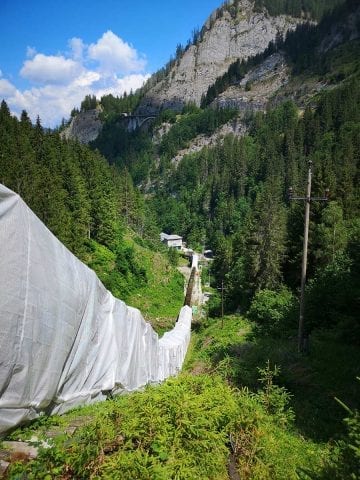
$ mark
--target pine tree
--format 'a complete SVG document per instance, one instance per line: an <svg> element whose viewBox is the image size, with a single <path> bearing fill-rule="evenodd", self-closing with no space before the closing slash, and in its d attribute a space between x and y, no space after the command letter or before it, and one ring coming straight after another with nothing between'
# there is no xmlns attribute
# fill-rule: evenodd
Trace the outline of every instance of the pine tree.
<svg viewBox="0 0 360 480"><path fill-rule="evenodd" d="M279 201L279 185L274 179L270 179L257 194L252 210L247 227L244 256L247 273L247 280L248 288L253 292L266 288L274 290L279 286L282 280L282 268L284 260L286 248L286 215L284 207Z"/></svg>

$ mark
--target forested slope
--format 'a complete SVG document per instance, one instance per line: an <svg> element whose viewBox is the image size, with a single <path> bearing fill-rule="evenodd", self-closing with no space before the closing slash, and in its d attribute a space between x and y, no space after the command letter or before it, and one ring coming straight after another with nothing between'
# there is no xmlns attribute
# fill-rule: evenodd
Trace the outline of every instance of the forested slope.
<svg viewBox="0 0 360 480"><path fill-rule="evenodd" d="M214 269L218 280L226 278L228 299L234 307L244 305L259 289L276 289L284 282L293 289L298 285L303 219L303 205L287 203L287 190L291 185L298 194L304 194L308 160L312 160L314 171L313 192L314 196L323 196L326 187L330 188L330 202L326 205L312 204L310 276L340 259L341 255L350 256L356 270L356 254L352 247L358 237L359 183L359 82L355 80L348 84L325 94L314 111L309 108L300 113L294 104L287 103L268 113L255 115L250 124L250 135L240 139L229 136L222 145L184 158L153 201L165 230L182 232L192 243L202 244L206 237L209 246L215 249L217 256ZM356 307L348 305L350 311Z"/></svg>
<svg viewBox="0 0 360 480"><path fill-rule="evenodd" d="M111 97L104 99L104 116L107 120L101 134L91 147L101 150L110 163L129 170L134 181L142 186L149 196L146 205L155 212L162 230L182 234L191 246L212 248L216 255L213 270L215 285L225 284L226 309L246 311L255 297L265 290L285 298L295 308L299 283L303 225L303 204L288 201L287 194L289 186L300 195L304 194L308 163L313 162L313 195L322 197L326 188L331 190L328 204L313 203L310 230L308 331L314 327L342 325L345 337L359 327L355 319L359 293L358 273L359 203L359 89L360 77L358 28L355 23L360 11L355 1L331 3L291 2L292 8L301 8L315 17L323 17L319 25L304 24L271 44L265 52L244 62L235 62L226 74L219 78L203 100L203 106L207 105L230 84L236 84L245 74L275 51L284 55L291 71L290 81L269 101L267 113L245 113L230 109L199 108L192 104L186 106L180 114L170 110L163 110L154 125L154 131L164 130L160 138L154 143L153 130L127 133L118 122L119 111L124 108L134 108L143 93L118 99ZM245 124L248 134L241 138L230 135L219 139L218 145L183 157L182 161L174 163L173 159L179 150L189 147L197 135L212 135L218 127L238 115ZM313 83L322 87L300 98L300 108L296 103L298 91ZM277 2L273 14L283 13L290 4ZM238 1L220 7L231 11L238 8ZM325 10L340 3L335 11L324 16ZM319 302L328 306L319 313L316 306ZM257 2L257 8L264 6L264 2ZM292 328L293 322L288 318L288 327Z"/></svg>
<svg viewBox="0 0 360 480"><path fill-rule="evenodd" d="M284 38L278 37L265 52L241 62L235 62L223 76L219 77L203 99L203 109L191 104L184 107L181 113L163 109L150 131L126 132L119 121L121 110L132 111L143 97L144 90L122 98L102 97L104 128L92 147L100 150L111 164L128 169L133 180L147 192L147 208L155 213L162 230L182 234L191 246L212 248L216 255L213 270L215 286L225 285L225 309L247 311L254 298L266 299L266 291L272 292L295 309L299 283L303 225L303 204L288 201L287 193L290 186L301 196L304 192L309 160L313 165L313 196L322 197L326 188L331 190L328 204L313 202L310 226L310 242L307 328L309 332L315 327L341 325L339 334L357 341L352 333L360 328L355 318L359 299L358 261L359 215L359 90L360 76L358 27L359 5L352 0L344 2L256 2L256 8L268 8L271 14L307 12L310 17L321 19L320 24L304 23ZM256 112L209 108L212 101L230 85L235 85L251 70L274 52L284 55L290 71L289 82L274 95L265 112ZM190 147L197 135L212 135L218 128L236 116L244 123L247 134L241 138L230 135L219 140L217 145L183 157L179 162L172 161L179 150ZM242 2L226 2L216 15L221 16L225 10L236 17ZM302 95L301 90L313 84L317 87ZM328 306L319 313L316 306L319 302ZM288 316L286 329L294 326L293 320ZM163 131L155 143L153 133ZM192 42L201 42L201 32ZM333 13L324 13L336 6Z"/></svg>
<svg viewBox="0 0 360 480"><path fill-rule="evenodd" d="M25 110L19 120L11 115L4 100L0 108L0 182L21 195L35 213L58 238L78 257L95 270L107 288L124 301L132 297L132 306L138 306L134 292L141 288L151 287L154 266L151 259L144 267L144 257L150 259L161 253L155 253L160 247L156 222L138 191L134 187L129 172L111 167L101 155L76 142L61 140L59 133L43 130L39 119L33 126ZM164 302L174 306L165 312L153 307L153 316L175 320L178 310L182 303L183 283L181 277L165 260L157 263L159 271L171 279L174 291L169 291L166 286L158 291L164 295ZM154 306L150 294L150 306ZM134 240L128 238L131 233ZM142 245L136 248L136 242Z"/></svg>

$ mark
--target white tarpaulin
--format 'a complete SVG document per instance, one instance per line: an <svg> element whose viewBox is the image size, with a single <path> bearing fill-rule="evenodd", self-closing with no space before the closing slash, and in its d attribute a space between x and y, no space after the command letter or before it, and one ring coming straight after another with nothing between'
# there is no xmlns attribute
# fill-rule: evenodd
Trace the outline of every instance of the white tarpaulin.
<svg viewBox="0 0 360 480"><path fill-rule="evenodd" d="M138 310L113 297L93 272L65 248L26 205L19 196L0 184L0 433L22 422L37 417L41 412L52 413L61 413L76 405L104 399L109 391L116 392L136 390L150 382L157 382L177 373L181 368L190 338L191 322L191 308L183 307L173 330L167 333L160 340L150 325L146 323Z"/></svg>

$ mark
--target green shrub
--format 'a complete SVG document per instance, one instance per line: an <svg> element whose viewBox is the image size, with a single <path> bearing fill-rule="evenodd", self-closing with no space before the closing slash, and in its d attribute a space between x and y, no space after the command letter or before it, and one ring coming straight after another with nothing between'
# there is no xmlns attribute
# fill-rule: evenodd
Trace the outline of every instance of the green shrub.
<svg viewBox="0 0 360 480"><path fill-rule="evenodd" d="M174 267L177 267L179 262L179 255L178 251L174 248L169 248L167 252L167 256L170 264L171 265Z"/></svg>
<svg viewBox="0 0 360 480"><path fill-rule="evenodd" d="M294 326L294 322L291 313L294 311L295 301L294 297L290 290L284 287L280 291L264 290L257 292L251 304L248 314L249 318L256 323L259 333L278 334L285 331Z"/></svg>
<svg viewBox="0 0 360 480"><path fill-rule="evenodd" d="M234 390L219 376L200 375L196 376L182 374L177 378L170 379L160 386L147 388L142 392L119 397L69 413L68 417L73 419L83 415L88 418L88 423L75 431L73 435L64 434L51 441L53 447L40 449L38 458L25 463L17 462L12 464L8 473L8 478L30 480L72 478L81 479L164 480L174 479L181 480L228 480L227 468L231 444L237 468L242 479L263 480L297 480L297 468L310 469L316 473L322 454L321 448L297 435L278 421L277 415L284 412L283 403L273 402L276 407L268 414L260 392L256 394L246 389ZM275 397L274 384L266 394ZM265 378L274 374L269 368Z"/></svg>
<svg viewBox="0 0 360 480"><path fill-rule="evenodd" d="M247 81L245 85L245 91L251 91L252 87L252 82L248 81Z"/></svg>
<svg viewBox="0 0 360 480"><path fill-rule="evenodd" d="M218 377L182 375L178 378L169 380L159 387L147 387L145 391L117 398L92 407L93 420L87 425L78 429L73 436L65 435L58 439L52 448L41 449L38 458L26 464L14 463L10 469L9 478L40 479L48 475L52 478L74 478L78 479L97 478L130 480L171 479L225 479L228 450L227 444L229 423L238 413L238 403L232 389Z"/></svg>
<svg viewBox="0 0 360 480"><path fill-rule="evenodd" d="M211 295L207 304L207 305L209 316L213 317L217 317L221 316L221 301L220 294L217 292L212 295Z"/></svg>
<svg viewBox="0 0 360 480"><path fill-rule="evenodd" d="M174 110L170 109L165 109L160 113L158 118L156 121L157 124L160 124L164 122L167 122L172 124L176 122L176 113Z"/></svg>
<svg viewBox="0 0 360 480"><path fill-rule="evenodd" d="M307 318L307 329L310 331L321 328L326 329L333 329L340 340L358 345L360 341L360 323L358 319L360 288L356 263L351 261L346 255L335 255L334 259L324 267L320 269L314 279L310 280L308 285L306 298Z"/></svg>
<svg viewBox="0 0 360 480"><path fill-rule="evenodd" d="M315 477L311 477L311 473L308 477L315 478L318 480L326 480L330 478L334 480L344 480L342 479L357 480L360 478L360 412L355 409L351 409L340 400L336 399L341 406L347 411L348 415L344 420L346 427L346 435L332 446L331 454L325 466L319 475Z"/></svg>
<svg viewBox="0 0 360 480"><path fill-rule="evenodd" d="M262 383L263 387L257 394L267 413L275 418L276 422L283 426L293 423L295 417L293 411L289 406L291 396L284 387L280 387L274 383L274 379L280 374L280 367L275 365L272 371L270 367L270 362L268 359L265 368L258 368L260 375L259 381Z"/></svg>

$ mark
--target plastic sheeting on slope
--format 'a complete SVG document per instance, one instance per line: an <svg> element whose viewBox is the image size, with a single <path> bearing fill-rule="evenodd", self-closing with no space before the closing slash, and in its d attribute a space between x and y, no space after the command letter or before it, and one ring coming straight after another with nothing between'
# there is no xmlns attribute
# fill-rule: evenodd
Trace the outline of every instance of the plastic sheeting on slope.
<svg viewBox="0 0 360 480"><path fill-rule="evenodd" d="M191 269L196 268L194 269L198 270L199 259L199 255L195 253L192 256L192 262Z"/></svg>
<svg viewBox="0 0 360 480"><path fill-rule="evenodd" d="M0 433L26 420L33 419L41 413L61 413L76 405L104 399L109 391L116 392L136 390L150 382L157 382L177 373L181 368L190 338L191 322L191 308L183 307L173 330L167 333L160 340L150 325L146 323L138 310L113 297L105 288L94 273L65 248L25 204L19 196L0 184Z"/></svg>

